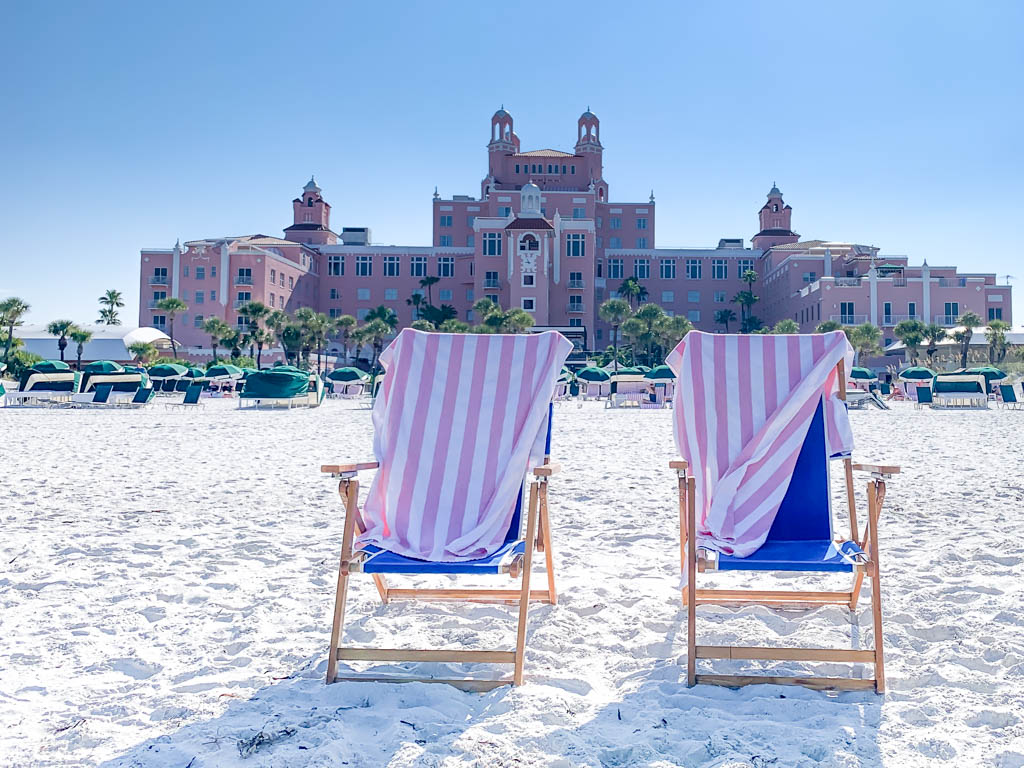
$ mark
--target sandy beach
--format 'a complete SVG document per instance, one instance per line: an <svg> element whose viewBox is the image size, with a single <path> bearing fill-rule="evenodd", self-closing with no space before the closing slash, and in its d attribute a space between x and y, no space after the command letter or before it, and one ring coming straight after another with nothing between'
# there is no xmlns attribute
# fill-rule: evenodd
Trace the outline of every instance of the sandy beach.
<svg viewBox="0 0 1024 768"><path fill-rule="evenodd" d="M162 405L139 411L1 409L3 489L0 499L0 766L81 766L183 768L235 766L732 766L1024 766L1024 477L1020 463L1024 412L920 412L901 402L889 412L851 412L859 459L900 463L904 473L891 482L881 528L888 693L826 693L773 685L731 689L685 686L685 616L679 600L678 524L669 411L605 411L599 403L557 405L553 453L564 469L550 486L559 604L531 609L525 686L472 695L443 685L323 684L343 516L334 481L318 473L321 462L372 457L370 411L332 400L317 410L239 413L232 400L211 400L198 412L167 411ZM513 646L512 610L496 606L381 604L369 578L356 578L350 598L346 641L396 647ZM700 635L712 643L871 647L871 617L830 606L810 612L701 608ZM797 579L719 575L715 584L793 586ZM794 663L777 668L840 675L845 666ZM801 577L811 588L840 588L840 577ZM730 662L711 662L704 669L738 671Z"/></svg>

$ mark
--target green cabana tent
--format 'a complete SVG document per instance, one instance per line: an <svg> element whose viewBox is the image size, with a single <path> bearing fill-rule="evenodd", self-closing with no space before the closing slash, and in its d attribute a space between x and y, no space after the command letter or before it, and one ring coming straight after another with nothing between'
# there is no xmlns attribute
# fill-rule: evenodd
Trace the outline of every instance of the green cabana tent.
<svg viewBox="0 0 1024 768"><path fill-rule="evenodd" d="M609 381L611 376L607 370L591 366L582 369L576 373L576 379L591 382L600 382Z"/></svg>
<svg viewBox="0 0 1024 768"><path fill-rule="evenodd" d="M855 380L872 381L878 378L876 374L870 369L863 367L852 367L848 379Z"/></svg>
<svg viewBox="0 0 1024 768"><path fill-rule="evenodd" d="M645 379L656 380L674 380L676 377L674 373L670 367L666 365L660 365L645 373Z"/></svg>
<svg viewBox="0 0 1024 768"><path fill-rule="evenodd" d="M82 367L82 373L101 374L107 374L124 372L125 368L117 362L106 360L90 362Z"/></svg>
<svg viewBox="0 0 1024 768"><path fill-rule="evenodd" d="M186 369L184 376L188 378L197 379L195 380L207 378L207 374L203 369L196 367L190 367Z"/></svg>
<svg viewBox="0 0 1024 768"><path fill-rule="evenodd" d="M932 379L935 375L935 371L923 366L913 366L900 371L898 375L899 379L906 381L923 381Z"/></svg>
<svg viewBox="0 0 1024 768"><path fill-rule="evenodd" d="M257 372L247 378L244 392L242 397L247 399L260 398L295 398L308 394L310 381L308 373L294 369L288 370L291 366L279 366L274 368Z"/></svg>
<svg viewBox="0 0 1024 768"><path fill-rule="evenodd" d="M188 370L185 366L172 363L153 365L148 372L150 377L162 379L167 378L175 378L180 377L186 374Z"/></svg>
<svg viewBox="0 0 1024 768"><path fill-rule="evenodd" d="M963 372L967 374L983 375L986 381L986 385L990 385L994 381L998 381L1006 378L1007 374L1001 370L993 366L976 366L978 367L968 368Z"/></svg>
<svg viewBox="0 0 1024 768"><path fill-rule="evenodd" d="M69 371L70 367L67 363L57 360L45 360L37 363L32 366L32 370L38 373L56 373Z"/></svg>
<svg viewBox="0 0 1024 768"><path fill-rule="evenodd" d="M616 370L610 371L611 375L625 375L642 376L645 372L640 367L634 366L628 367L621 367Z"/></svg>
<svg viewBox="0 0 1024 768"><path fill-rule="evenodd" d="M355 367L343 367L333 370L327 374L327 378L332 381L341 382L345 383L365 380L369 379L369 374Z"/></svg>
<svg viewBox="0 0 1024 768"><path fill-rule="evenodd" d="M218 364L209 367L204 374L206 378L217 380L231 380L240 378L244 375L242 369L236 366L228 364Z"/></svg>

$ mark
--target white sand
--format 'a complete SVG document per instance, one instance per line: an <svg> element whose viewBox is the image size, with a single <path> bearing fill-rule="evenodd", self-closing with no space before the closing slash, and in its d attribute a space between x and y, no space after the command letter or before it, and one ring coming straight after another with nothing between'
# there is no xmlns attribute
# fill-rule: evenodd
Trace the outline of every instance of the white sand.
<svg viewBox="0 0 1024 768"><path fill-rule="evenodd" d="M230 401L211 401L202 412L114 411L0 410L0 526L0 765L5 766L507 766L806 766L1024 765L1024 478L1021 471L1024 412L921 412L901 403L891 412L854 412L860 459L898 461L905 473L891 483L882 529L888 694L830 694L789 687L685 688L685 616L680 607L675 480L665 464L673 456L669 413L605 411L597 404L558 406L554 453L565 469L551 486L560 603L531 610L526 686L479 695L440 685L322 684L343 516L333 482L317 472L322 461L370 457L370 412L334 400L313 411L238 413ZM513 645L511 610L492 606L379 604L371 581L363 576L352 586L347 641L392 646ZM870 616L831 607L808 613L700 609L699 632L710 643L870 646ZM243 759L237 744L262 732L274 740ZM827 675L844 671L838 664L788 666ZM800 583L827 587L840 577L811 577ZM753 584L752 577L718 577L718 584ZM704 663L718 672L734 670L727 662Z"/></svg>

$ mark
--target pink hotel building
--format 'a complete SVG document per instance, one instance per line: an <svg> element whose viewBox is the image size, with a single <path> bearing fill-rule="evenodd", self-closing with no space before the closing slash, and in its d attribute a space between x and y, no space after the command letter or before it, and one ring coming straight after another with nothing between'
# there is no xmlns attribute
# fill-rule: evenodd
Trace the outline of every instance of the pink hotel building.
<svg viewBox="0 0 1024 768"><path fill-rule="evenodd" d="M511 115L502 108L491 119L487 172L479 196L433 197L433 245L420 247L374 245L367 227L344 227L339 234L331 229L331 209L313 178L293 202L293 223L284 230L284 238L256 235L190 240L171 249L142 249L139 325L165 328L166 320L155 304L167 296L181 297L190 308L176 320L176 337L187 346L189 356L200 359L211 354L209 337L199 328L206 317L219 316L234 327L246 324L237 307L252 299L291 312L305 305L330 315L351 314L361 320L370 309L383 304L396 310L402 327L415 319L406 299L421 289L418 282L427 275L441 278L432 289L434 304L451 304L462 319L473 323L473 301L486 296L505 308L520 307L534 315L537 329L559 329L587 350L610 344L610 328L598 319L597 308L627 277L634 276L648 289L648 299L672 314L687 316L698 329L721 330L714 318L717 309L739 309L730 299L744 286L739 276L750 267L759 273L757 314L767 326L790 317L806 332L828 318L850 325L869 321L881 327L888 342L895 324L909 317L951 326L963 310L1011 322L1010 286L997 286L994 273L960 273L952 266L909 265L907 256L884 255L874 246L819 240L801 240L792 229L792 209L774 184L759 212L759 230L746 248L742 238L724 238L713 248L655 248L655 195L644 202L612 202L604 172L599 120L589 109L579 117L573 152L545 149L522 152Z"/></svg>

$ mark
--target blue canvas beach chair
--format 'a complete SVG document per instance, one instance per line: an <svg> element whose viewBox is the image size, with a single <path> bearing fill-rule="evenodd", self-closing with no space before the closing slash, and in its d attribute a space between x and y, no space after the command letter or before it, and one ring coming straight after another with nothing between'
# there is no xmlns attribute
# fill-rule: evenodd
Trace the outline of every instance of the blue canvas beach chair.
<svg viewBox="0 0 1024 768"><path fill-rule="evenodd" d="M879 583L878 521L886 491L886 480L900 471L896 466L854 464L847 453L835 453L837 437L845 428L845 410L835 397L845 398L844 357L840 357L828 378L823 378L833 357L823 354L805 378L816 382L808 388L801 379L790 392L777 392L777 406L765 399L762 427L757 425L759 415L749 410L741 415L756 422L727 427L738 408L727 416L719 410L715 424L732 432L728 438L719 432L714 439L692 433L693 441L680 445L683 451L706 443L707 468L681 460L670 462L678 477L682 568L686 578L682 597L688 613L688 683L736 687L757 683L796 684L819 689L884 690L882 618ZM747 606L756 605L793 609L835 604L855 611L865 577L872 580L871 603L874 649L796 648L699 644L696 634L696 608L701 605ZM844 591L794 591L699 588L698 579L711 571L725 571L851 574L852 586ZM785 674L752 675L701 674L696 670L699 660L873 663L874 674L871 678L825 677ZM735 488L735 495L726 495L730 510L736 498L766 499L749 518L733 517L727 529L717 529L713 502L698 495L698 476L709 486L708 475L718 477L718 490ZM844 540L833 533L830 486L830 463L839 458L844 465L851 538ZM751 341L752 360L762 360L761 344L787 344L791 357L780 354L779 368L793 370L797 359L810 360L815 342L811 337L793 337L799 342ZM715 389L719 380L736 373L759 381L762 372L732 361L723 367L703 368L699 377L711 392L727 391L728 381L723 381L724 390ZM869 472L867 522L859 530L854 495L854 471ZM714 454L721 450L720 441L732 438L738 450L720 477ZM703 342L704 347L730 344L723 334L690 334L682 344ZM739 532L745 524L752 529L771 521L767 533L745 543ZM728 530L738 550L746 544L754 551L732 552L719 530ZM679 423L692 428L696 421L685 402ZM801 443L793 444L803 418L810 417ZM773 519L759 515L779 503ZM738 436L747 428L754 434L745 442ZM683 364L701 356L699 346ZM764 437L778 427L780 438ZM698 505L707 512L703 520L697 516ZM693 371L685 367L679 374L693 376ZM835 337L834 343L846 346L845 339ZM705 405L714 408L717 401L710 399ZM790 473L777 475L791 465ZM805 398L794 403L796 393Z"/></svg>
<svg viewBox="0 0 1024 768"><path fill-rule="evenodd" d="M1014 388L1012 384L999 384L1000 402L1002 408L1017 410L1021 408L1024 404L1017 399Z"/></svg>
<svg viewBox="0 0 1024 768"><path fill-rule="evenodd" d="M187 409L201 407L205 405L200 401L200 397L204 388L202 384L192 384L186 389L184 397L182 401L177 403L170 403L165 406L168 408L176 408L183 407Z"/></svg>
<svg viewBox="0 0 1024 768"><path fill-rule="evenodd" d="M915 408L921 408L925 406L930 406L933 404L932 391L930 386L919 386L916 387L917 399L915 403Z"/></svg>
<svg viewBox="0 0 1024 768"><path fill-rule="evenodd" d="M87 407L106 407L116 405L109 400L114 387L112 384L97 384L93 390L92 399L86 399L88 395L77 395L74 397L83 399L73 399L73 405Z"/></svg>
<svg viewBox="0 0 1024 768"><path fill-rule="evenodd" d="M125 407L136 408L141 408L151 403L155 396L155 392L154 387L141 387L136 391L134 396L131 401L124 403Z"/></svg>
<svg viewBox="0 0 1024 768"><path fill-rule="evenodd" d="M321 471L339 479L339 494L347 506L326 681L356 680L444 682L466 690L482 691L522 682L528 605L532 601L557 602L546 485L559 466L549 462L553 392L558 371L572 345L560 335L548 331L524 342L513 337L427 334L406 328L381 358L387 377L374 407L376 462L323 465ZM398 599L499 603L518 607L515 650L403 650L349 647L342 643L349 577L356 573L371 574L383 603ZM374 673L339 675L338 661L476 663L511 664L512 677L499 679L443 676L399 677ZM388 586L388 575L505 576L520 582L512 589L404 589ZM518 345L527 370L537 371L533 386L500 396L503 379L520 374L478 370L490 350ZM512 424L508 463L486 461L500 435L480 428L475 419L448 419L443 416L458 403L472 414L480 413L481 424ZM459 368L408 364L422 353L429 361L431 344L452 348L441 359L463 361ZM412 430L396 445L380 435L402 435L399 424L410 425L429 411L441 415L428 431ZM547 589L530 590L534 548L545 553ZM369 469L379 470L363 507L359 508L357 473ZM391 392L418 389L416 408L403 407L404 398ZM409 549L425 554L417 542L425 537L438 556L412 556ZM466 539L487 528L487 546L466 545ZM520 414L514 421L494 421L494 415L509 407ZM478 500L467 491L460 506L459 489L478 483L482 489ZM475 449L462 453L466 441L476 439ZM456 558L454 550L461 546L469 552ZM459 386L471 386L469 393L458 394ZM488 478L505 477L493 487ZM464 473L467 480L447 484ZM433 486L435 501L427 500Z"/></svg>

